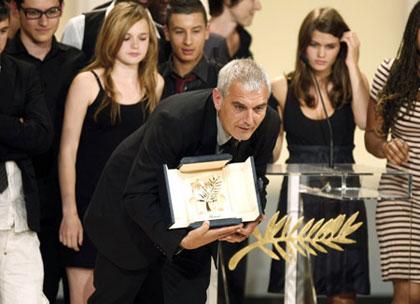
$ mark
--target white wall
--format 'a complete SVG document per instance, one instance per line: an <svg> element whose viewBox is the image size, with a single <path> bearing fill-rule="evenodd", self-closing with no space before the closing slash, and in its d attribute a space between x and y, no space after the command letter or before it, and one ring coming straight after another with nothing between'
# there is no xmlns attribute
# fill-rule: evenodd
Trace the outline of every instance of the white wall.
<svg viewBox="0 0 420 304"><path fill-rule="evenodd" d="M278 0L261 0L263 9L256 14L253 25L249 29L253 36L253 42L252 49L256 60L264 66L271 78L293 69L298 29L305 15L315 7L326 6L331 6L335 8L341 13L351 29L358 33L361 43L360 67L371 81L376 68L383 58L394 56L398 47L406 20L411 8L418 0L296 0L292 1ZM371 272L372 294L391 294L391 288L389 284L384 284L380 279L379 256L374 224L374 202L368 202L369 220ZM263 294L266 289L268 269L268 257L260 255L255 259L251 259L249 266L253 273L248 279L248 292L254 294ZM67 0L62 25L71 16L82 12L104 2L99 0ZM363 144L363 133L359 131L356 134L356 144L355 157L357 162L372 165L383 166L384 162L374 158L365 151ZM272 178L269 193L268 213L274 209L277 202L281 178ZM287 158L287 153L283 150L281 161Z"/></svg>

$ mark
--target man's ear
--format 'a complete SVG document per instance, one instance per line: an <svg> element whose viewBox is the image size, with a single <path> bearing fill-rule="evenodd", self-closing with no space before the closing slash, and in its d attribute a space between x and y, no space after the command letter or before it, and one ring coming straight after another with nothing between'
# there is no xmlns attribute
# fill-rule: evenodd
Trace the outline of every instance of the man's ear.
<svg viewBox="0 0 420 304"><path fill-rule="evenodd" d="M164 30L165 40L169 42L170 41L169 30L168 25L165 25L163 29Z"/></svg>
<svg viewBox="0 0 420 304"><path fill-rule="evenodd" d="M220 91L216 88L214 88L212 92L213 101L216 111L220 111L222 105L223 99L223 98Z"/></svg>

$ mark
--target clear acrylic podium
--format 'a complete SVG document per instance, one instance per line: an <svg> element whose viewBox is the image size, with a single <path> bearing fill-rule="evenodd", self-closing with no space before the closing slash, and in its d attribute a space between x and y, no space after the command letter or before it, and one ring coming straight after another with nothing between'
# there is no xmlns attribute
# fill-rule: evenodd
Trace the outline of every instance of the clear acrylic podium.
<svg viewBox="0 0 420 304"><path fill-rule="evenodd" d="M288 186L287 190L288 196L287 205L288 214L295 223L302 214L302 194L306 193L316 196L349 201L353 200L382 199L406 199L411 196L412 186L412 176L408 172L371 167L362 165L350 164L338 164L331 168L326 164L296 164L280 165L274 164L267 167L267 175L282 175L288 178ZM297 254L286 263L285 275L284 300L284 304L311 304L316 303L316 295L312 280L312 273L310 267L310 259ZM400 188L398 191L391 191L381 190L378 186L378 182L384 175L398 181Z"/></svg>

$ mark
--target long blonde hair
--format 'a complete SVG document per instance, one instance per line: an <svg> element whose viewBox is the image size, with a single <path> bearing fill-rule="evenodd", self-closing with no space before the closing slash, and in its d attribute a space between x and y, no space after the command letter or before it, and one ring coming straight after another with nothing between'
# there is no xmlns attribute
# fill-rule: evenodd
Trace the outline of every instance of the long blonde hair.
<svg viewBox="0 0 420 304"><path fill-rule="evenodd" d="M124 40L125 35L134 24L143 19L147 21L149 32L149 45L146 55L139 64L138 69L138 78L140 89L144 90L143 100L147 100L147 109L149 113L154 110L159 100L156 94L157 78L157 60L158 48L157 39L154 26L145 9L139 4L135 2L123 2L115 5L105 20L101 28L96 45L94 61L84 69L89 71L98 68L104 68L103 77L105 96L95 113L94 117L96 120L99 113L110 105L111 107L111 120L114 124L120 117L120 106L116 101L116 92L114 83L111 76L116 58Z"/></svg>

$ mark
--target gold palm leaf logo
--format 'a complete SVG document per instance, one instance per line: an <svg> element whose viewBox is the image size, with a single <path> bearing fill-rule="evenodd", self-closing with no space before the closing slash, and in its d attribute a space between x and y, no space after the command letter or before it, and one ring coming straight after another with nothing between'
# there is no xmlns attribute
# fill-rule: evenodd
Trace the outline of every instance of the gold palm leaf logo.
<svg viewBox="0 0 420 304"><path fill-rule="evenodd" d="M323 219L316 221L312 219L305 223L303 217L299 218L296 223L292 226L292 218L287 215L278 220L279 212L277 212L270 219L263 236L258 227L254 230L253 234L257 241L250 244L237 252L230 260L228 265L230 270L234 270L241 259L254 249L259 249L264 253L273 259L278 260L282 258L287 261L298 253L304 256L313 255L317 256L317 252L328 253L327 248L342 251L344 250L340 245L357 243L353 240L347 237L357 230L363 223L359 222L355 223L359 213L358 211L346 220L346 215L340 215L327 221ZM270 249L268 245L273 245L277 253ZM280 246L280 242L285 244L285 250Z"/></svg>

